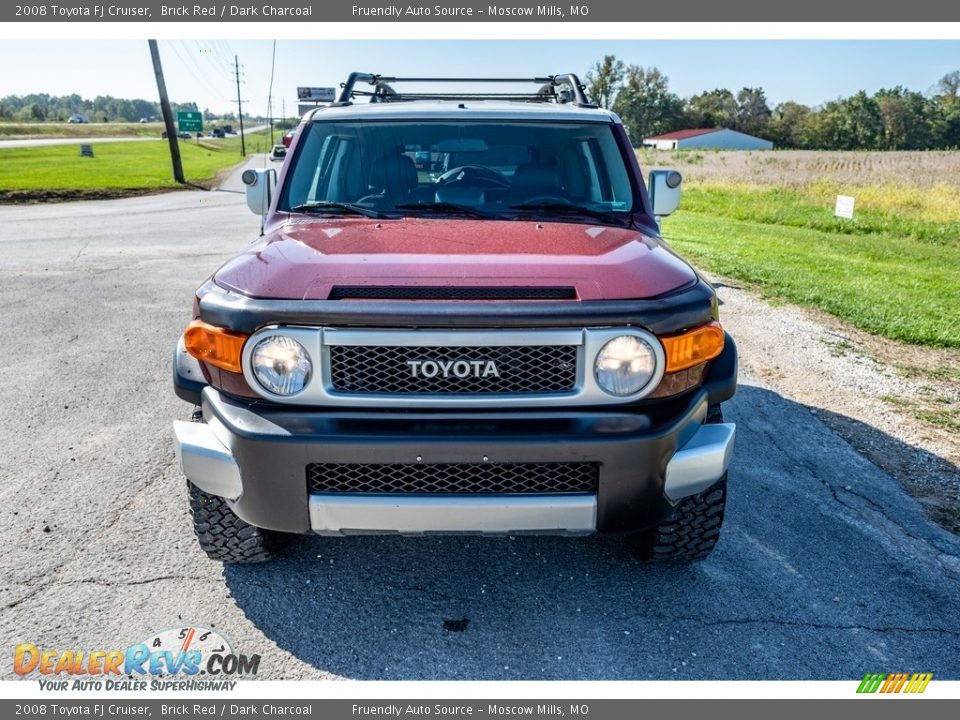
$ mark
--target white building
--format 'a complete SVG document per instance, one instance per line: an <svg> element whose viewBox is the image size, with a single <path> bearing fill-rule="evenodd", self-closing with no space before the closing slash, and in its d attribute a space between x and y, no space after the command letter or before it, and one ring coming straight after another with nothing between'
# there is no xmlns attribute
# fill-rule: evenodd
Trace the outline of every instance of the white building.
<svg viewBox="0 0 960 720"><path fill-rule="evenodd" d="M644 146L660 149L721 149L744 150L769 150L773 148L773 142L761 138L726 128L703 128L682 130L646 138L642 141Z"/></svg>

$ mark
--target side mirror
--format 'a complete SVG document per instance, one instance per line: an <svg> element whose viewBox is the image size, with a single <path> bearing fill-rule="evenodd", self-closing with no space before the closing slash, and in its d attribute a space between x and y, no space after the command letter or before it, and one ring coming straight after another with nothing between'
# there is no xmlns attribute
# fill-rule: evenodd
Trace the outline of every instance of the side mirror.
<svg viewBox="0 0 960 720"><path fill-rule="evenodd" d="M273 168L261 169L255 169L251 168L243 171L241 178L246 187L246 201L249 208L256 215L265 215L271 205L274 186L276 182L276 172Z"/></svg>
<svg viewBox="0 0 960 720"><path fill-rule="evenodd" d="M680 204L682 176L679 172L673 169L660 169L650 171L648 189L654 216L659 218L669 215L676 211Z"/></svg>

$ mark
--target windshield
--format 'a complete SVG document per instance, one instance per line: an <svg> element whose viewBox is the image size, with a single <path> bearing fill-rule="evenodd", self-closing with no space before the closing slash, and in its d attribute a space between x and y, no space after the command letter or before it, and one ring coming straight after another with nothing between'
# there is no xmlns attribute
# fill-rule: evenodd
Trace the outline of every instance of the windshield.
<svg viewBox="0 0 960 720"><path fill-rule="evenodd" d="M611 124L582 122L509 122L501 121L445 122L314 122L305 129L293 167L288 176L279 202L280 211L398 215L437 215L460 214L485 218L512 218L533 215L564 219L580 215L611 222L632 211L634 199L629 175Z"/></svg>

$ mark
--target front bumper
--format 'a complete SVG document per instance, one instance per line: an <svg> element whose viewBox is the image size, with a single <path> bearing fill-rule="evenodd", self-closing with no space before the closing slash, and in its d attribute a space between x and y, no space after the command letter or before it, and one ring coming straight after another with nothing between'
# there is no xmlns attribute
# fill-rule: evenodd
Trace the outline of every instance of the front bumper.
<svg viewBox="0 0 960 720"><path fill-rule="evenodd" d="M254 526L286 532L331 534L396 533L518 534L523 533L568 534L631 532L653 526L670 516L678 500L706 489L724 475L730 460L735 436L734 424L704 424L708 408L732 396L736 386L736 350L732 341L712 365L702 388L681 398L640 407L595 410L468 412L356 412L282 407L233 400L207 386L200 393L205 424L175 422L177 453L184 474L201 489L228 499L235 513ZM600 465L596 494L428 495L309 493L305 466L314 463L538 463L591 462Z"/></svg>

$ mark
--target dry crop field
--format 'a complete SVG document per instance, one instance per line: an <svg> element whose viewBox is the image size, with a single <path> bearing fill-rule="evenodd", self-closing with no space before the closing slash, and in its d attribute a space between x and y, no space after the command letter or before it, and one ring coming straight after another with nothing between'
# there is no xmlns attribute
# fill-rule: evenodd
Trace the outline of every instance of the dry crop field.
<svg viewBox="0 0 960 720"><path fill-rule="evenodd" d="M777 150L771 151L721 151L703 150L661 151L642 149L637 154L643 167L674 165L683 172L685 180L692 186L713 183L750 183L762 186L802 188L825 181L855 187L870 185L896 185L925 189L943 185L960 188L960 151L906 151L902 152Z"/></svg>

